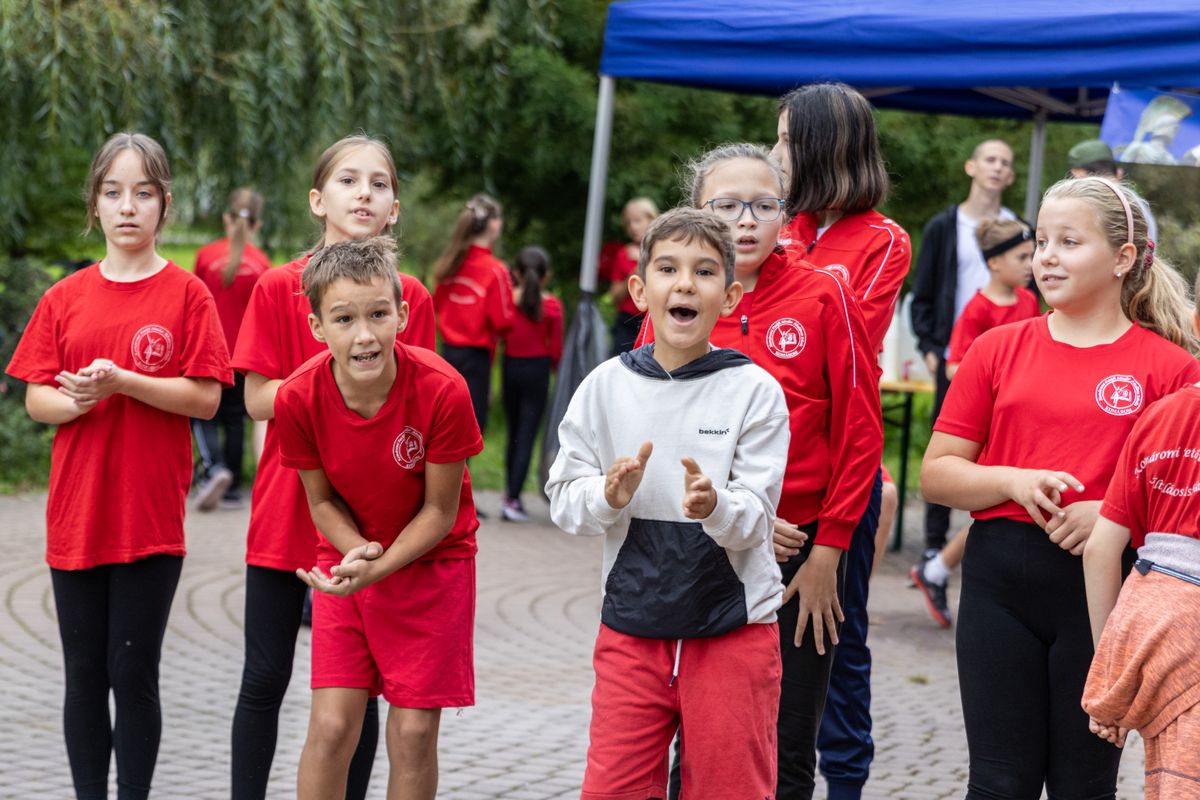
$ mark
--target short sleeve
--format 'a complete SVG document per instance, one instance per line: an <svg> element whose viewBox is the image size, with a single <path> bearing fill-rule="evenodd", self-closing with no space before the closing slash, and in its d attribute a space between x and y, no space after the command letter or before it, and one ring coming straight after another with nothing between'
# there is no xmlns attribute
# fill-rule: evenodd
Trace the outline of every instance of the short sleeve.
<svg viewBox="0 0 1200 800"><path fill-rule="evenodd" d="M296 384L290 382L282 386L276 396L274 424L280 447L280 462L284 467L301 470L309 470L323 468L315 441L311 417Z"/></svg>
<svg viewBox="0 0 1200 800"><path fill-rule="evenodd" d="M59 347L58 321L58 311L52 289L46 293L37 305L21 336L13 356L6 368L8 374L27 383L56 385L55 378L65 367Z"/></svg>
<svg viewBox="0 0 1200 800"><path fill-rule="evenodd" d="M228 386L233 385L233 376L226 341L214 300L211 294L199 279L189 276L188 307L184 322L184 343L180 365L181 374L186 377L215 379Z"/></svg>
<svg viewBox="0 0 1200 800"><path fill-rule="evenodd" d="M447 376L446 382L438 394L425 459L432 463L449 463L465 459L482 452L483 442L475 417L465 380L460 375Z"/></svg>
<svg viewBox="0 0 1200 800"><path fill-rule="evenodd" d="M947 358L947 363L956 364L961 362L967 351L978 335L978 326L975 314L975 303L969 303L953 327L949 344L949 352Z"/></svg>
<svg viewBox="0 0 1200 800"><path fill-rule="evenodd" d="M233 367L241 372L255 372L269 379L285 379L283 347L280 328L284 319L290 319L294 311L279 302L280 293L273 289L283 275L275 275L279 270L288 270L288 267L280 267L263 273L255 285L245 312L234 349L232 361Z"/></svg>
<svg viewBox="0 0 1200 800"><path fill-rule="evenodd" d="M980 345L989 338L985 336L967 351L950 385L934 426L933 430L985 444L989 434L995 400L993 376L994 366L991 348Z"/></svg>
<svg viewBox="0 0 1200 800"><path fill-rule="evenodd" d="M436 323L432 299L427 289L419 280L407 276L409 280L402 280L405 300L409 306L409 316L404 330L400 335L400 339L403 344L419 347L432 351L436 350Z"/></svg>

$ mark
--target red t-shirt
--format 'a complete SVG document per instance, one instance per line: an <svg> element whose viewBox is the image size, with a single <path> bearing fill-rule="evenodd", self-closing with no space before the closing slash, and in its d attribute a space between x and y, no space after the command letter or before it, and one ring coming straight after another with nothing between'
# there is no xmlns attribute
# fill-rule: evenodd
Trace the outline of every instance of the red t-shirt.
<svg viewBox="0 0 1200 800"><path fill-rule="evenodd" d="M511 278L505 265L493 256L490 249L471 244L456 274L438 285L433 296L439 331L444 343L452 346L485 348L494 351L498 341L510 328L514 311Z"/></svg>
<svg viewBox="0 0 1200 800"><path fill-rule="evenodd" d="M873 210L844 215L836 221L818 238L818 216L809 212L798 214L780 232L780 243L795 257L838 274L851 286L865 323L871 354L882 352L883 340L892 322L896 301L911 261L911 244L907 232L895 222Z"/></svg>
<svg viewBox="0 0 1200 800"><path fill-rule="evenodd" d="M264 272L253 290L232 360L234 368L242 372L255 372L269 379L283 379L315 355L328 351L325 345L313 338L308 320L311 307L301 287L302 272L310 256ZM310 569L314 564L317 535L310 516L302 484L294 470L284 468L279 462L279 444L273 419L268 423L264 449L257 468L252 498L246 560L247 564L281 570ZM418 279L400 272L403 299L410 304L409 322L398 338L404 343L432 350L435 344L435 326L430 295Z"/></svg>
<svg viewBox="0 0 1200 800"><path fill-rule="evenodd" d="M1147 533L1172 533L1200 539L1200 388L1192 384L1157 402L1146 411L1134 426L1122 450L1101 510L1104 517L1131 530L1131 545L1136 548L1143 544Z"/></svg>
<svg viewBox="0 0 1200 800"><path fill-rule="evenodd" d="M874 356L863 347L867 336L860 312L841 277L776 252L763 263L753 292L746 292L731 316L719 318L709 338L713 345L740 350L779 381L789 407L791 441L778 516L797 525L819 520L815 543L848 549L854 529L864 513L882 454L883 432ZM638 345L654 340L651 322L647 314Z"/></svg>
<svg viewBox="0 0 1200 800"><path fill-rule="evenodd" d="M563 351L563 308L561 302L552 295L544 294L541 317L538 321L531 320L518 309L514 314L512 327L505 337L505 352L508 357L531 358L550 356L552 367L557 367Z"/></svg>
<svg viewBox="0 0 1200 800"><path fill-rule="evenodd" d="M1084 493L1068 492L1063 502L1103 500L1124 441L1147 405L1200 379L1200 363L1185 350L1136 324L1112 344L1080 348L1052 340L1047 325L1052 314L996 328L980 336L962 360L933 429L983 444L977 464L1067 471L1085 486ZM971 514L977 519L1007 518L1033 522L1020 504L1009 501Z"/></svg>
<svg viewBox="0 0 1200 800"><path fill-rule="evenodd" d="M271 267L268 257L251 243L246 242L240 264L231 284L225 285L223 276L228 260L230 242L227 237L205 245L197 252L194 274L203 281L213 295L229 351L233 351L245 311L255 284L260 276Z"/></svg>
<svg viewBox="0 0 1200 800"><path fill-rule="evenodd" d="M954 364L959 363L975 339L984 332L998 326L1039 316L1041 313L1039 301L1033 291L1019 286L1015 291L1017 299L1013 305L998 305L980 291L976 293L964 308L952 331L947 362Z"/></svg>
<svg viewBox="0 0 1200 800"><path fill-rule="evenodd" d="M321 469L350 510L361 535L388 548L425 504L425 463L451 463L480 453L483 445L464 378L434 352L397 343L395 351L398 371L386 402L374 416L367 420L347 408L333 374L332 354L326 352L308 361L281 385L274 406L283 467L301 470ZM449 535L418 560L470 558L476 553L475 532L478 527L468 473L464 470L458 513ZM318 549L318 561L339 560L342 555L322 536Z"/></svg>
<svg viewBox="0 0 1200 800"><path fill-rule="evenodd" d="M618 242L609 242L603 246L600 254L599 267L600 277L613 283L625 283L630 275L636 271L638 261L637 257L630 257L627 251L629 244ZM632 315L642 314L628 294L617 306L619 311Z"/></svg>
<svg viewBox="0 0 1200 800"><path fill-rule="evenodd" d="M75 420L58 426L54 437L47 508L47 561L54 569L75 570L113 563L127 563L155 554L184 555L184 506L193 468L189 418L160 410L125 395L114 394ZM233 376L215 304L203 282L170 262L155 275L131 283L106 280L97 264L67 277L50 288L37 305L6 372L26 382L57 386L55 377L61 370L78 371L97 358L109 358L120 368L155 377L211 378L230 386Z"/></svg>

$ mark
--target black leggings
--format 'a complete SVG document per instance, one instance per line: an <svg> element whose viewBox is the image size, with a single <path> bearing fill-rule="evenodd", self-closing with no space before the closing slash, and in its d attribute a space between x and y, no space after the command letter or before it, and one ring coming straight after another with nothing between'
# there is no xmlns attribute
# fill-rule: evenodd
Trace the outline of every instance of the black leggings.
<svg viewBox="0 0 1200 800"><path fill-rule="evenodd" d="M782 667L780 706L777 726L778 744L778 774L776 800L811 800L815 787L816 753L817 739L827 694L835 650L826 633L825 655L818 655L810 621L799 648L794 645L794 638L799 616L799 598L797 594L778 611ZM817 528L815 524L800 526L810 537L799 553L780 566L784 585L788 584L812 552ZM844 603L844 589L846 559L844 553L838 565L837 589L840 602Z"/></svg>
<svg viewBox="0 0 1200 800"><path fill-rule="evenodd" d="M506 356L503 363L503 401L508 427L508 437L505 457L507 498L518 499L530 468L535 440L547 405L551 365L549 357L520 358Z"/></svg>
<svg viewBox="0 0 1200 800"><path fill-rule="evenodd" d="M940 550L946 546L950 522L951 509L947 506L926 501L924 521L926 550ZM935 390L931 416L931 425L936 422L949 387L950 382L947 376L945 358L939 355L937 371L934 377Z"/></svg>
<svg viewBox="0 0 1200 800"><path fill-rule="evenodd" d="M295 648L307 587L292 572L247 565L245 604L245 664L232 728L232 800L262 800L265 796L276 746L279 711L291 677ZM359 743L352 760L347 783L347 800L363 800L366 795L378 740L379 724L378 702L372 699L367 704Z"/></svg>
<svg viewBox="0 0 1200 800"><path fill-rule="evenodd" d="M1120 750L1091 734L1080 703L1093 652L1081 559L1060 549L1034 524L1002 519L979 521L972 526L965 553L956 642L959 677L970 760L968 798L1039 799L1044 784L1050 800L1102 800L1115 797Z"/></svg>
<svg viewBox="0 0 1200 800"><path fill-rule="evenodd" d="M128 564L110 564L82 570L50 570L65 664L64 734L76 795L80 800L107 799L109 762L115 748L119 800L148 798L158 753L162 723L159 695L159 667L163 639L175 590L181 573L182 557L157 554ZM115 701L116 717L114 726L109 709L110 689Z"/></svg>
<svg viewBox="0 0 1200 800"><path fill-rule="evenodd" d="M235 372L235 385L222 390L220 403L215 417L209 420L192 419L192 426L205 477L209 474L214 466L223 465L233 473L233 480L226 493L235 493L240 491L244 445L246 412L244 402L244 375ZM223 445L220 439L222 431L224 435Z"/></svg>
<svg viewBox="0 0 1200 800"><path fill-rule="evenodd" d="M491 354L488 349L476 347L462 347L444 344L442 350L442 357L463 376L467 384L474 412L481 434L485 431L490 400L491 374Z"/></svg>

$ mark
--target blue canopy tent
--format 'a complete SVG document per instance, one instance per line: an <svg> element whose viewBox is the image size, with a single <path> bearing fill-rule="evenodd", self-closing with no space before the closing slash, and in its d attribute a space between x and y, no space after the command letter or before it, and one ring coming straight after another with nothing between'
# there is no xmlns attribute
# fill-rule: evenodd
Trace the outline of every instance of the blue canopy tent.
<svg viewBox="0 0 1200 800"><path fill-rule="evenodd" d="M1032 118L1034 125L1025 216L1036 217L1047 119L1097 121L1103 115L1109 87L1200 87L1200 7L1195 0L1090 0L1085 4L1060 4L1037 0L956 0L942 4L920 0L740 0L733 2L682 0L631 0L610 4L605 34L581 274L581 289L595 291L615 83L617 77L778 97L798 84L837 79L857 87L879 107L964 115Z"/></svg>

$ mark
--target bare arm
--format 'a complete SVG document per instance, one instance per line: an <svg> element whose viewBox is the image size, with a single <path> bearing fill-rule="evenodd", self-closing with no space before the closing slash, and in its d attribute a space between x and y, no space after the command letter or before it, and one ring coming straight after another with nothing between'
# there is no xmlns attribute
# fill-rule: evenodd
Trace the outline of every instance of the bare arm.
<svg viewBox="0 0 1200 800"><path fill-rule="evenodd" d="M26 390L25 404L29 417L38 422L58 425L73 421L94 408L95 402L79 402L61 391L56 387L44 384L29 383Z"/></svg>
<svg viewBox="0 0 1200 800"><path fill-rule="evenodd" d="M268 421L275 417L274 407L275 398L283 379L271 379L252 371L248 371L245 375L245 406L250 417L257 421Z"/></svg>
<svg viewBox="0 0 1200 800"><path fill-rule="evenodd" d="M1130 529L1101 516L1097 521L1084 547L1083 562L1088 608L1094 645L1098 646L1103 628L1117 601L1121 586L1121 557L1130 540Z"/></svg>
<svg viewBox="0 0 1200 800"><path fill-rule="evenodd" d="M220 402L221 384L213 378L171 377L152 377L118 367L108 359L97 359L77 373L61 372L56 378L61 392L81 406L94 405L114 394L123 394L165 412L196 418L209 419L215 415Z"/></svg>
<svg viewBox="0 0 1200 800"><path fill-rule="evenodd" d="M1023 506L1035 522L1045 529L1046 521L1043 512L1053 515L1063 515L1061 505L1063 493L1070 490L1083 491L1083 485L1070 474L1062 471L1029 469L995 465L980 465L975 463L982 449L981 443L935 430L932 435L923 460L920 479L922 493L929 501L969 511L987 509L1011 500Z"/></svg>
<svg viewBox="0 0 1200 800"><path fill-rule="evenodd" d="M368 540L361 535L345 503L335 490L322 469L298 470L305 490L310 512L315 526L338 551L345 554L357 546L368 544Z"/></svg>

